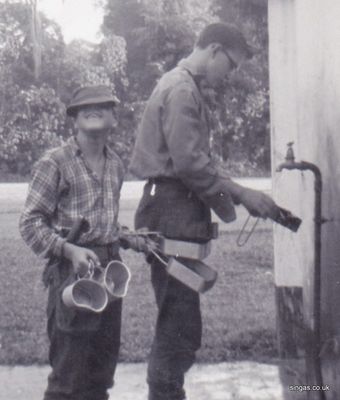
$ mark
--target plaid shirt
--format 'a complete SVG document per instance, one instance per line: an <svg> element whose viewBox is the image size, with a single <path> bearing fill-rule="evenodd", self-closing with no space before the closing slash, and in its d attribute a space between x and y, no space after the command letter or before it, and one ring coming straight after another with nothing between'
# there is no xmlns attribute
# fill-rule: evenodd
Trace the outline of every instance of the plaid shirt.
<svg viewBox="0 0 340 400"><path fill-rule="evenodd" d="M62 230L69 230L77 217L84 216L89 223L90 227L88 231L81 234L77 243L80 245L88 243L102 245L111 243L118 240L118 228L117 219L119 207L120 190L123 182L124 169L120 158L109 148L105 146L105 167L102 182L88 166L77 143L76 139L72 137L62 146L46 153L44 157L35 164L25 207L20 219L20 231L23 238L36 254L47 257L52 255L61 256L62 246L65 240L61 235Z"/></svg>

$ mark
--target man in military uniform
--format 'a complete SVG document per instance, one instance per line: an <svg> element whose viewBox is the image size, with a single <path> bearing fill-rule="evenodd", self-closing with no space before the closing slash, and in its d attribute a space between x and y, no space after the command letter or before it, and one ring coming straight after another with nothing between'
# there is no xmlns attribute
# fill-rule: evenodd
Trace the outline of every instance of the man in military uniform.
<svg viewBox="0 0 340 400"><path fill-rule="evenodd" d="M159 231L168 238L206 243L211 237L211 208L225 223L235 220L234 204L242 204L252 214L263 218L274 217L277 212L277 207L271 198L260 192L240 186L227 177L215 165L210 155L209 142L209 128L206 106L200 90L201 84L216 89L234 68L238 67L247 59L251 58L252 52L241 33L233 26L220 23L215 23L206 27L200 35L193 52L179 63L177 67L163 75L149 98L141 123L134 150L130 167L131 172L140 178L147 180L135 219L136 228L146 227L153 231ZM151 277L159 310L155 336L151 351L148 368L149 400L185 400L184 375L193 364L196 352L201 344L202 327L199 300L199 295L167 274L163 266L155 258L151 260Z"/></svg>

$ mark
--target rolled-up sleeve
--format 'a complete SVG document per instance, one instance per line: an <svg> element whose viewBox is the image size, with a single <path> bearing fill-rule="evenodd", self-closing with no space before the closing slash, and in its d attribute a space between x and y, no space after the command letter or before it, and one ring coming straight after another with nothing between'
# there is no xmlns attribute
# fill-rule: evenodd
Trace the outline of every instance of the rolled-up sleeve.
<svg viewBox="0 0 340 400"><path fill-rule="evenodd" d="M31 182L28 190L28 194L23 212L20 218L19 229L22 237L26 243L36 254L44 257L48 257L53 255L60 257L62 253L62 247L65 241L61 236L57 234L51 226L52 219L57 207L58 195L58 187L60 179L60 175L57 163L52 159L42 159L35 165Z"/></svg>
<svg viewBox="0 0 340 400"><path fill-rule="evenodd" d="M189 85L177 85L168 95L164 104L163 121L164 134L172 161L174 170L178 177L207 204L211 207L222 220L229 222L235 219L235 214L234 205L226 184L227 177L220 172L211 158L209 152L209 138L208 133L204 128L201 117L200 103Z"/></svg>

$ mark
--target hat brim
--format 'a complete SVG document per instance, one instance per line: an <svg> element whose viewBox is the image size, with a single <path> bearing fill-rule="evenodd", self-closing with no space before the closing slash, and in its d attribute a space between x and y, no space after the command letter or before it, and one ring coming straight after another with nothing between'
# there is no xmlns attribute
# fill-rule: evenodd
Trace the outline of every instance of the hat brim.
<svg viewBox="0 0 340 400"><path fill-rule="evenodd" d="M74 103L66 108L66 111L67 115L73 117L77 111L77 110L83 106L91 105L106 104L112 104L112 107L116 106L119 102L118 98L114 100L106 98L98 98L91 100L92 99L85 100L87 101L81 101Z"/></svg>

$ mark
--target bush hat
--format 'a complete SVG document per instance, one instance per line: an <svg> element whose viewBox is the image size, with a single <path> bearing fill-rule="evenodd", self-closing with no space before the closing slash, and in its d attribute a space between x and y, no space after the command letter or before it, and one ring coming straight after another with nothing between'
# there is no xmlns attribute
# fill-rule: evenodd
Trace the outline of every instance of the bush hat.
<svg viewBox="0 0 340 400"><path fill-rule="evenodd" d="M96 86L86 86L78 88L73 94L70 104L66 107L66 112L68 116L74 116L78 108L85 105L99 104L110 103L114 106L120 102L108 86L100 85Z"/></svg>

